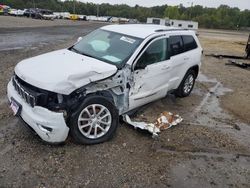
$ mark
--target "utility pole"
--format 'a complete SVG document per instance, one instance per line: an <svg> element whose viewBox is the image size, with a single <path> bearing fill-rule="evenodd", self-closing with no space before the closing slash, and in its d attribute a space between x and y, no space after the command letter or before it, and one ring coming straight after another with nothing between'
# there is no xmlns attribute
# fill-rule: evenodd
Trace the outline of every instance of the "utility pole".
<svg viewBox="0 0 250 188"><path fill-rule="evenodd" d="M73 0L73 14L75 14L75 0Z"/></svg>
<svg viewBox="0 0 250 188"><path fill-rule="evenodd" d="M190 19L191 21L192 19L192 13L193 5L193 1L191 4L190 16L191 14Z"/></svg>
<svg viewBox="0 0 250 188"><path fill-rule="evenodd" d="M97 17L99 17L99 4L97 4Z"/></svg>
<svg viewBox="0 0 250 188"><path fill-rule="evenodd" d="M187 2L189 5L191 3L190 9L188 17L189 17L189 20L193 19L192 18L192 14L193 2Z"/></svg>
<svg viewBox="0 0 250 188"><path fill-rule="evenodd" d="M33 7L35 10L35 0L31 1L33 2Z"/></svg>

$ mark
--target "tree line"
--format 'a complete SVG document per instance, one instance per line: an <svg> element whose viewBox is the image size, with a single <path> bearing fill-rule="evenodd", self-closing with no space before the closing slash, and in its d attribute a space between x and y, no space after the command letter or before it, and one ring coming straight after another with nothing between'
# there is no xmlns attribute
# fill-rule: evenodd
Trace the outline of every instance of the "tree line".
<svg viewBox="0 0 250 188"><path fill-rule="evenodd" d="M250 27L250 10L242 10L242 11L238 8L232 8L226 5L222 5L217 8L209 8L198 5L190 7L184 7L183 5L177 6L170 6L166 5L150 7L150 8L137 5L133 7L124 4L118 5L113 5L105 3L99 5L92 3L85 3L77 1L73 2L74 1L46 0L1 0L0 3L5 4L17 9L32 8L40 8L49 9L55 11L59 11L87 15L111 16L120 17L133 18L137 19L142 22L145 22L147 17L156 17L163 18L168 17L172 19L191 20L199 22L200 27L208 28L229 29L233 29Z"/></svg>

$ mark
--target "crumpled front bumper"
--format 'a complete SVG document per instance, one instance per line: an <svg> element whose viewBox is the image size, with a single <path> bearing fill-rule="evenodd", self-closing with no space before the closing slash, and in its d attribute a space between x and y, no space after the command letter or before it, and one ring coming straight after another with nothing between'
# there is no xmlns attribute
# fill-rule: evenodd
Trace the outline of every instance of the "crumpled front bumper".
<svg viewBox="0 0 250 188"><path fill-rule="evenodd" d="M26 123L38 134L40 138L47 142L52 143L57 143L64 142L68 136L69 130L68 126L67 126L64 118L63 113L61 113L53 112L45 108L38 106L36 106L33 108L23 100L23 99L17 92L14 87L12 83L12 81L11 80L8 84L7 89L7 95L10 102L12 98L22 106L20 116L24 121Z"/></svg>

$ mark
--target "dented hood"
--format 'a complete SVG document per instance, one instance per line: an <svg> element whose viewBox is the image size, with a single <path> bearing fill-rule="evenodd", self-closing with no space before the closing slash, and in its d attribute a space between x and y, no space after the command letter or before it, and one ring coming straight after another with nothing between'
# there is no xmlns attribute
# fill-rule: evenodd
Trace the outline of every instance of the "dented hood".
<svg viewBox="0 0 250 188"><path fill-rule="evenodd" d="M58 93L67 95L79 88L86 85L91 82L100 80L108 77L116 73L117 69L116 66L100 61L96 59L81 55L66 49L52 52L31 58L22 61L15 67L15 71L16 75L26 82L30 84L39 88Z"/></svg>

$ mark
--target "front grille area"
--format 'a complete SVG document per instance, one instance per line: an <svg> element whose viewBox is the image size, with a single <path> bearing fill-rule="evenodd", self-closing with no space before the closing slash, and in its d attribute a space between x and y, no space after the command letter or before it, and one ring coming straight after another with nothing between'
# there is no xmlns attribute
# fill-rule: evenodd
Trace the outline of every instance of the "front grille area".
<svg viewBox="0 0 250 188"><path fill-rule="evenodd" d="M36 97L32 94L31 94L30 90L29 92L27 88L26 88L18 81L17 76L13 76L12 81L13 85L15 89L18 93L24 100L27 103L31 106L34 107L36 104Z"/></svg>

